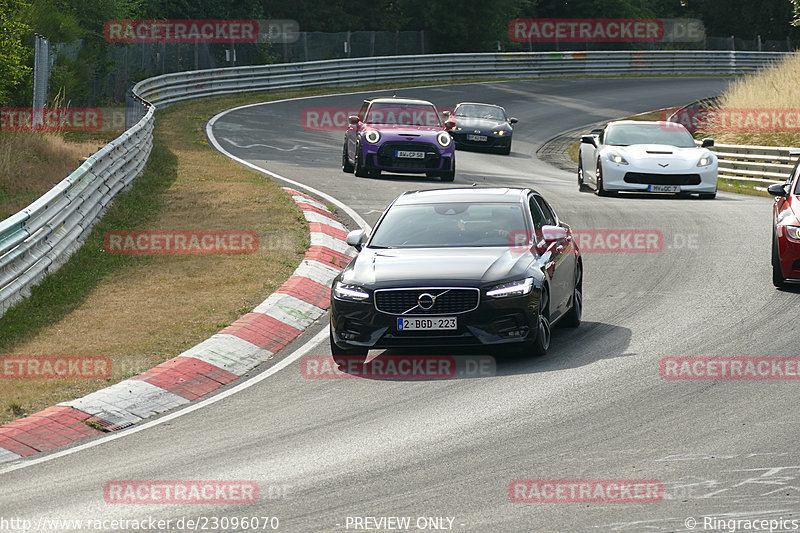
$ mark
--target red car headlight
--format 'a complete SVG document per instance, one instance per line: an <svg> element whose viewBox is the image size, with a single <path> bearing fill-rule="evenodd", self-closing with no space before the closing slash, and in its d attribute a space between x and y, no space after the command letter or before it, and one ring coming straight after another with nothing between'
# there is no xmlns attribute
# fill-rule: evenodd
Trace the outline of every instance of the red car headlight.
<svg viewBox="0 0 800 533"><path fill-rule="evenodd" d="M784 228L788 237L793 240L800 242L800 227L796 226L785 226Z"/></svg>

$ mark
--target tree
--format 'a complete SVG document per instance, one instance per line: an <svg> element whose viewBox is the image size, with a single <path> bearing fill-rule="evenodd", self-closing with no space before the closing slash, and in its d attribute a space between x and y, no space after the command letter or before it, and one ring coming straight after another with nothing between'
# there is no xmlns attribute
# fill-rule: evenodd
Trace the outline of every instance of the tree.
<svg viewBox="0 0 800 533"><path fill-rule="evenodd" d="M30 54L30 50L24 47L22 40L24 35L30 31L29 27L16 17L26 5L20 0L0 0L0 107L7 105L13 90L24 78L31 69L25 64Z"/></svg>

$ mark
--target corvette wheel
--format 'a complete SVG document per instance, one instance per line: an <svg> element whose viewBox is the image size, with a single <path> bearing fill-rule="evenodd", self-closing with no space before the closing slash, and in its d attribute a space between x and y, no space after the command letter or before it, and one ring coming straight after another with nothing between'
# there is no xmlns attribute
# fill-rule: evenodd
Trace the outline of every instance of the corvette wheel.
<svg viewBox="0 0 800 533"><path fill-rule="evenodd" d="M350 163L347 151L347 140L345 139L343 148L342 161L342 168L343 172L348 173L354 173L354 164Z"/></svg>
<svg viewBox="0 0 800 533"><path fill-rule="evenodd" d="M584 175L581 161L579 161L578 171L577 175L579 191L581 192L586 191L587 187L584 180Z"/></svg>
<svg viewBox="0 0 800 533"><path fill-rule="evenodd" d="M714 199L716 196L716 192L712 193L701 193L698 195L700 199Z"/></svg>
<svg viewBox="0 0 800 533"><path fill-rule="evenodd" d="M772 277L773 285L778 288L781 288L785 286L785 279L783 276L780 265L780 260L778 252L777 237L773 235L772 246Z"/></svg>
<svg viewBox="0 0 800 533"><path fill-rule="evenodd" d="M602 173L602 165L599 159L597 163L596 174L596 188L595 193L599 196L604 196L602 197L611 196L610 192L604 189Z"/></svg>
<svg viewBox="0 0 800 533"><path fill-rule="evenodd" d="M576 266L576 272L574 288L572 300L573 304L569 311L565 315L561 322L566 326L574 328L580 326L582 315L582 265L579 261Z"/></svg>

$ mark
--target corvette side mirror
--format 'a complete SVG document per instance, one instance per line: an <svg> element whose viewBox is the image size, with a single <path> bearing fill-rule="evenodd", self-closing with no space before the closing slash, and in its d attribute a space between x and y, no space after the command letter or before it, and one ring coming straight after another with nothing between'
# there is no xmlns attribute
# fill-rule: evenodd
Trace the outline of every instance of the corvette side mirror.
<svg viewBox="0 0 800 533"><path fill-rule="evenodd" d="M597 147L597 142L596 138L592 135L583 135L581 138L581 143L585 144L589 144L595 147Z"/></svg>
<svg viewBox="0 0 800 533"><path fill-rule="evenodd" d="M703 138L701 146L702 148L713 147L715 142L713 138Z"/></svg>

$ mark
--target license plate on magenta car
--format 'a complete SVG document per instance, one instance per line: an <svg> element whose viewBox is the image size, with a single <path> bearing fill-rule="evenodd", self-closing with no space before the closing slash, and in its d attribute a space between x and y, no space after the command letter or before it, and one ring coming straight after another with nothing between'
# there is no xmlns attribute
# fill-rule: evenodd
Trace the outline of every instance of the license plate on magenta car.
<svg viewBox="0 0 800 533"><path fill-rule="evenodd" d="M395 153L395 157L399 158L416 159L425 159L425 152L421 151L413 151L397 150Z"/></svg>
<svg viewBox="0 0 800 533"><path fill-rule="evenodd" d="M457 317L437 317L435 318L397 318L397 327L398 331L425 330L457 330Z"/></svg>
<svg viewBox="0 0 800 533"><path fill-rule="evenodd" d="M648 192L667 193L676 193L680 192L680 186L676 185L648 185Z"/></svg>

